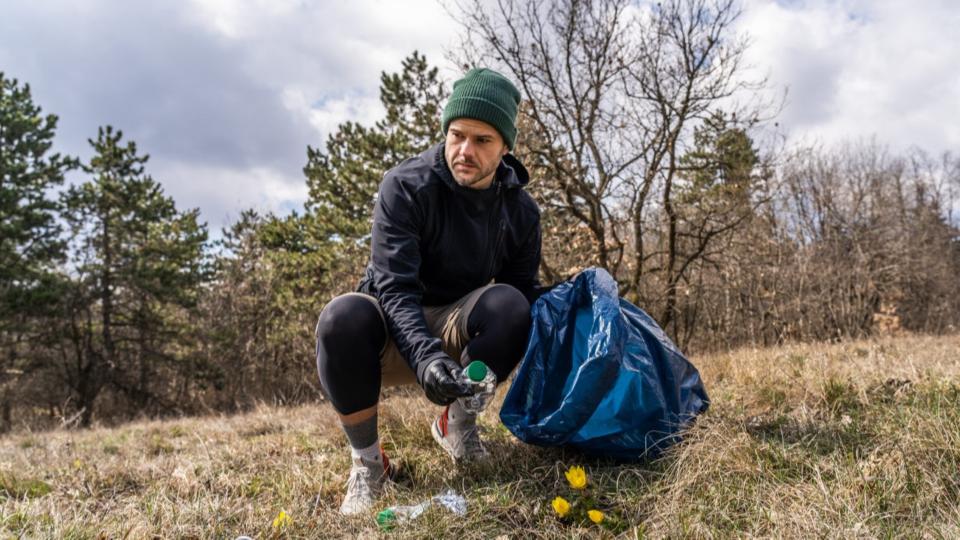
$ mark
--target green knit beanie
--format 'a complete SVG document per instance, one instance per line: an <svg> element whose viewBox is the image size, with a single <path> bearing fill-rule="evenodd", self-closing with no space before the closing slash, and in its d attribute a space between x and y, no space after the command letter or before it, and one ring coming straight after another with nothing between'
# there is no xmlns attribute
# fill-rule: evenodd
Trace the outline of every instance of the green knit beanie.
<svg viewBox="0 0 960 540"><path fill-rule="evenodd" d="M515 122L521 97L516 87L504 76L492 70L484 68L475 68L467 72L464 77L454 83L452 93L444 109L442 117L442 130L445 135L451 121L458 118L470 118L488 123L500 133L508 147L512 150L516 139L516 129Z"/></svg>

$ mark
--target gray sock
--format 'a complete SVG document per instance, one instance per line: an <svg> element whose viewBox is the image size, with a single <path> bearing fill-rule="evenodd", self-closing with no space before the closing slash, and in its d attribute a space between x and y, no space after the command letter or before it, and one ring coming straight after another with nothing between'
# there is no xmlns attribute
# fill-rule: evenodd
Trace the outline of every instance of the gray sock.
<svg viewBox="0 0 960 540"><path fill-rule="evenodd" d="M378 440L377 421L377 412L372 417L357 424L351 425L343 425L343 428L352 448L357 450L367 448L374 444Z"/></svg>

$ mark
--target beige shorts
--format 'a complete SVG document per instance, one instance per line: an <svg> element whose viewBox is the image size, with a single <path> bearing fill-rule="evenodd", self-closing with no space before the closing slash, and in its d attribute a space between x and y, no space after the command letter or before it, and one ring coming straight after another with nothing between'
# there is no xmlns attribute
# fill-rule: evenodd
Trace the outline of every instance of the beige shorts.
<svg viewBox="0 0 960 540"><path fill-rule="evenodd" d="M423 306L424 315L431 334L441 339L443 349L450 357L459 362L463 350L470 339L467 328L467 321L480 296L489 288L497 285L491 284L475 290L451 304L439 306ZM369 295L353 292L346 295L356 295L366 298L376 306L384 323L388 340L380 354L382 387L415 384L417 378L399 351L386 326L386 319L377 299Z"/></svg>

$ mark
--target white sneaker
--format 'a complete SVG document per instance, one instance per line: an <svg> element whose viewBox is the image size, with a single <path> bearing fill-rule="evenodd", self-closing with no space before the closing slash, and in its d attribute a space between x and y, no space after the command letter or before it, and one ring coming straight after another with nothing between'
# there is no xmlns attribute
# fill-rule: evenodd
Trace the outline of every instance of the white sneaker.
<svg viewBox="0 0 960 540"><path fill-rule="evenodd" d="M443 449L450 455L454 462L458 464L484 460L489 456L480 439L479 430L475 421L461 424L449 424L448 419L448 406L433 423L431 431L434 438Z"/></svg>
<svg viewBox="0 0 960 540"><path fill-rule="evenodd" d="M354 457L347 485L346 493L340 508L340 513L349 516L358 514L372 509L376 500L381 494L385 485L394 475L395 471L386 456L381 449L381 461L368 462L359 457Z"/></svg>

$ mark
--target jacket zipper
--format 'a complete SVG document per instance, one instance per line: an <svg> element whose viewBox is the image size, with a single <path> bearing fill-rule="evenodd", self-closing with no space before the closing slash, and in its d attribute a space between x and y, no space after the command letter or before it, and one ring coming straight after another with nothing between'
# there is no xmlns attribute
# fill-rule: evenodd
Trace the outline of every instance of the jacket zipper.
<svg viewBox="0 0 960 540"><path fill-rule="evenodd" d="M496 234L492 252L489 255L490 260L486 274L491 279L495 278L494 269L502 241L505 227L505 221L502 215L502 202L501 197L502 181L497 181L495 212L497 224Z"/></svg>

